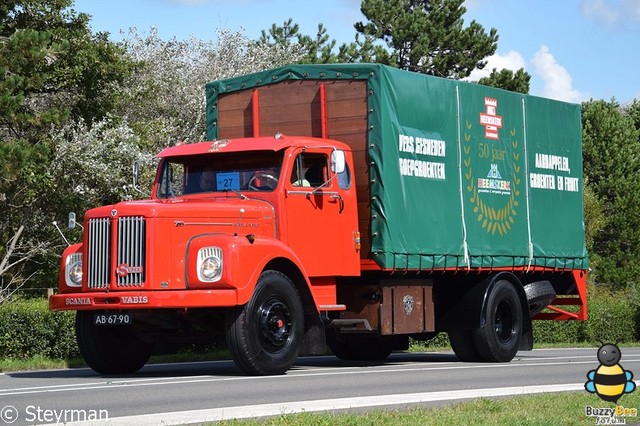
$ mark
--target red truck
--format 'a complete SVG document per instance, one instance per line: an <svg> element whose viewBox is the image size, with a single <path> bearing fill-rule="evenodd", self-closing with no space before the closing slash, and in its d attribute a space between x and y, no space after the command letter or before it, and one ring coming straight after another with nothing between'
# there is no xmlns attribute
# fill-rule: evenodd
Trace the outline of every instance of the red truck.
<svg viewBox="0 0 640 426"><path fill-rule="evenodd" d="M586 320L586 274L588 263L584 240L580 106L371 64L337 64L333 65L294 65L207 84L207 142L172 146L157 154L159 164L151 198L90 209L85 213L83 242L69 246L62 254L58 292L49 299L51 310L77 310L76 333L81 354L91 368L102 374L129 373L141 369L155 349L170 342L199 342L223 336L236 364L249 375L285 374L300 354L325 354L327 344L337 357L347 360L383 360L394 350L407 349L410 338L425 340L447 331L455 354L463 361L509 362L518 351L533 348L532 320Z"/></svg>

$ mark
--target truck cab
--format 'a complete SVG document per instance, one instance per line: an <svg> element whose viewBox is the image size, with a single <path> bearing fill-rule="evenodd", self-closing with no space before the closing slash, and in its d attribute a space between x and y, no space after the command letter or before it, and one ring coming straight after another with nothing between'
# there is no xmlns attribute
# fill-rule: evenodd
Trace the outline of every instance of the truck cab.
<svg viewBox="0 0 640 426"><path fill-rule="evenodd" d="M264 274L285 286L291 300L276 302L262 332L296 339L295 348L285 362L292 363L305 330L320 330L320 311L339 309L336 299L336 277L360 275L360 266L357 209L351 152L348 146L336 141L278 134L272 137L229 139L170 147L157 154L159 163L151 199L125 202L88 211L85 217L84 244L71 245L63 254L59 294L49 299L52 309L78 309L78 334L82 354L93 368L102 372L120 372L123 368L111 366L112 360L124 358L124 354L111 353L107 358L100 351L114 352L104 343L113 337L99 337L111 330L127 334L128 343L147 348L127 370L139 369L157 342L172 334L190 333L194 330L176 330L177 325L164 329L179 314L187 324L194 321L193 316L225 317L250 303ZM273 367L255 366L247 369L255 373L281 371L281 363ZM295 333L291 322L294 311L307 318Z"/></svg>

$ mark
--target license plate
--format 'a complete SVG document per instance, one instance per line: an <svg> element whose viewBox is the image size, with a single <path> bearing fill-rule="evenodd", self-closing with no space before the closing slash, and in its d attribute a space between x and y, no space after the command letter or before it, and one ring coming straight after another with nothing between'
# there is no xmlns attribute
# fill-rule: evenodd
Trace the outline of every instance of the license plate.
<svg viewBox="0 0 640 426"><path fill-rule="evenodd" d="M94 325L128 325L132 324L132 318L130 314L126 313L106 313L102 314L94 314Z"/></svg>

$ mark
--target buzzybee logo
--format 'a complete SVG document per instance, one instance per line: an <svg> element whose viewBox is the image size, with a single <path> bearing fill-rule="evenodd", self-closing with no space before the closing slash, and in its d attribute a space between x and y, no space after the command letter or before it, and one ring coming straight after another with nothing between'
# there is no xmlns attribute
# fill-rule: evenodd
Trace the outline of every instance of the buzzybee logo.
<svg viewBox="0 0 640 426"><path fill-rule="evenodd" d="M621 359L621 351L616 344L608 343L601 346L598 350L597 357L600 364L597 369L591 370L586 374L588 379L585 385L585 390L590 393L595 393L604 401L616 403L623 394L633 392L637 385L632 381L633 375L632 371L625 370L619 363Z"/></svg>

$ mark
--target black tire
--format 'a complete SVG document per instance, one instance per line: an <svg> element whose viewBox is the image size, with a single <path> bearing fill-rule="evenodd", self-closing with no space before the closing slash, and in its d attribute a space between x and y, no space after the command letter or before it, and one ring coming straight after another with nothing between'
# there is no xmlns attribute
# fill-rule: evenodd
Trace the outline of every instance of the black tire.
<svg viewBox="0 0 640 426"><path fill-rule="evenodd" d="M273 375L284 374L293 365L297 358L304 329L304 315L300 296L290 279L285 275L276 271L266 271L261 274L252 297L246 305L227 311L225 331L227 344L236 365L248 374L257 375Z"/></svg>
<svg viewBox="0 0 640 426"><path fill-rule="evenodd" d="M334 329L328 329L326 332L327 340L327 344L335 356L343 360L352 361L383 361L390 355L393 350L394 344L392 336L365 335L359 334L343 334Z"/></svg>
<svg viewBox="0 0 640 426"><path fill-rule="evenodd" d="M490 291L488 298L483 327L473 330L473 337L474 345L482 360L489 362L508 362L512 360L518 351L523 331L523 317L522 306L517 292L513 285L506 280L500 280L495 283Z"/></svg>
<svg viewBox="0 0 640 426"><path fill-rule="evenodd" d="M552 303L556 296L555 290L549 281L538 281L525 285L524 288L529 308L531 318L532 317L539 313Z"/></svg>
<svg viewBox="0 0 640 426"><path fill-rule="evenodd" d="M459 329L457 330L452 330L448 332L449 339L452 348L457 357L464 362L477 362L482 360L475 346L473 335L473 330L467 329Z"/></svg>
<svg viewBox="0 0 640 426"><path fill-rule="evenodd" d="M142 368L150 358L154 347L153 343L140 340L134 333L133 326L126 325L118 326L106 326L94 325L93 320L95 311L77 311L75 324L77 341L81 355L87 364L98 373L106 375L134 373Z"/></svg>

